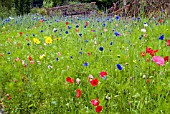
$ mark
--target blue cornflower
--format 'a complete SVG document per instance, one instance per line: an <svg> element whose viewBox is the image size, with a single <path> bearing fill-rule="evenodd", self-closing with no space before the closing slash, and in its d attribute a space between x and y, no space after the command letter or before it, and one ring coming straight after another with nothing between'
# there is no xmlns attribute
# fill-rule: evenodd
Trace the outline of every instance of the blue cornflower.
<svg viewBox="0 0 170 114"><path fill-rule="evenodd" d="M32 36L35 36L35 34L32 34Z"/></svg>
<svg viewBox="0 0 170 114"><path fill-rule="evenodd" d="M77 28L80 26L76 25L76 29Z"/></svg>
<svg viewBox="0 0 170 114"><path fill-rule="evenodd" d="M82 65L85 66L89 66L89 64L90 63L86 62Z"/></svg>
<svg viewBox="0 0 170 114"><path fill-rule="evenodd" d="M86 25L84 25L84 28L86 28Z"/></svg>
<svg viewBox="0 0 170 114"><path fill-rule="evenodd" d="M161 35L159 38L159 40L163 40L164 39L164 35Z"/></svg>
<svg viewBox="0 0 170 114"><path fill-rule="evenodd" d="M42 29L40 32L44 32Z"/></svg>
<svg viewBox="0 0 170 114"><path fill-rule="evenodd" d="M99 50L102 51L105 49L103 47L99 47Z"/></svg>
<svg viewBox="0 0 170 114"><path fill-rule="evenodd" d="M68 34L68 31L64 32L67 34Z"/></svg>
<svg viewBox="0 0 170 114"><path fill-rule="evenodd" d="M82 33L79 33L79 36L82 36Z"/></svg>
<svg viewBox="0 0 170 114"><path fill-rule="evenodd" d="M115 65L117 66L118 70L122 70L122 66L119 64Z"/></svg>
<svg viewBox="0 0 170 114"><path fill-rule="evenodd" d="M71 60L73 57L74 56L70 56Z"/></svg>
<svg viewBox="0 0 170 114"><path fill-rule="evenodd" d="M110 45L113 45L113 42L110 42Z"/></svg>
<svg viewBox="0 0 170 114"><path fill-rule="evenodd" d="M103 26L104 27L107 25L104 23Z"/></svg>
<svg viewBox="0 0 170 114"><path fill-rule="evenodd" d="M114 32L115 36L120 36L120 33L116 32Z"/></svg>
<svg viewBox="0 0 170 114"><path fill-rule="evenodd" d="M115 19L118 20L120 19L120 16L116 16Z"/></svg>
<svg viewBox="0 0 170 114"><path fill-rule="evenodd" d="M9 54L10 54L10 52L6 53Z"/></svg>
<svg viewBox="0 0 170 114"><path fill-rule="evenodd" d="M56 62L57 61L60 59L56 58Z"/></svg>
<svg viewBox="0 0 170 114"><path fill-rule="evenodd" d="M71 26L68 26L68 29L71 29Z"/></svg>
<svg viewBox="0 0 170 114"><path fill-rule="evenodd" d="M88 42L88 40L85 40L85 42Z"/></svg>
<svg viewBox="0 0 170 114"><path fill-rule="evenodd" d="M82 52L79 52L79 54L82 54Z"/></svg>
<svg viewBox="0 0 170 114"><path fill-rule="evenodd" d="M140 17L138 17L137 20L140 21Z"/></svg>

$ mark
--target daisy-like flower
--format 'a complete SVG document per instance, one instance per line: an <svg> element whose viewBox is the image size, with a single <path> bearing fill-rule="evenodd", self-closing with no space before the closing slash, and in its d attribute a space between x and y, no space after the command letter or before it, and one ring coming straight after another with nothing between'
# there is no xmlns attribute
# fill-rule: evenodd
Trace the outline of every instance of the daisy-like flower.
<svg viewBox="0 0 170 114"><path fill-rule="evenodd" d="M34 43L36 44L40 44L40 40L36 38L33 38Z"/></svg>
<svg viewBox="0 0 170 114"><path fill-rule="evenodd" d="M36 44L40 44L40 40L36 38L33 38L33 42Z"/></svg>
<svg viewBox="0 0 170 114"><path fill-rule="evenodd" d="M51 37L45 37L45 40L46 44L52 44L52 40L53 41Z"/></svg>

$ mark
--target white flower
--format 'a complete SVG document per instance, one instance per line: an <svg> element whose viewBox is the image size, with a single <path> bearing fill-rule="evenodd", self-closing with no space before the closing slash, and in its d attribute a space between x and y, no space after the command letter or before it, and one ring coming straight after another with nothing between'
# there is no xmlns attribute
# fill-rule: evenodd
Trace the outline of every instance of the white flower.
<svg viewBox="0 0 170 114"><path fill-rule="evenodd" d="M146 29L142 28L144 29L141 29L141 32L146 32Z"/></svg>

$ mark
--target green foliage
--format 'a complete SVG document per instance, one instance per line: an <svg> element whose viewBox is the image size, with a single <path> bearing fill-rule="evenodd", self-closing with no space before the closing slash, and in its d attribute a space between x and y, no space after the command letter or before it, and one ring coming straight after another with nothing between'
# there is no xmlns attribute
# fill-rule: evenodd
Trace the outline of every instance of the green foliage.
<svg viewBox="0 0 170 114"><path fill-rule="evenodd" d="M93 17L85 18L76 18L44 17L49 21L42 22L33 19L40 19L42 15L25 15L22 17L17 17L4 25L1 29L0 36L0 91L0 104L1 102L1 98L6 113L15 114L53 114L95 114L95 107L89 102L93 99L98 98L103 109L101 114L153 114L151 113L159 114L163 113L168 114L169 110L170 96L169 98L170 82L170 63L166 61L164 66L159 66L152 61L152 57L148 53L143 58L140 54L141 52L145 52L146 47L150 47L155 50L158 49L156 56L169 56L170 49L167 45L167 40L170 39L170 32L168 31L170 24L169 20L163 20L163 22L156 25L155 20L150 20L146 18L141 18L140 21L134 20L115 20L115 17L107 18L98 18ZM88 77L91 74L100 81L96 87L91 86ZM45 44L45 36L48 36L52 38L52 44ZM107 73L106 79L101 78L98 73L105 70ZM79 89L83 92L80 98L76 98L76 89ZM74 78L74 83L72 84L66 82L66 77ZM122 64L123 70L120 71L116 68L116 64ZM158 40L160 33L165 35L165 40ZM40 40L40 44L36 44L32 41L34 37ZM113 30L114 29L122 35L119 36L115 36ZM141 30L144 26L147 32L145 33L141 32ZM89 66L83 66L84 62L89 62ZM79 84L76 84L77 77L81 80ZM69 22L70 30L66 25L66 21ZM27 58L31 56L34 63L33 63ZM142 23L146 22L149 26L145 27ZM79 25L78 29L79 33L75 30L78 23ZM104 47L104 51L99 50L100 46ZM85 22L88 22L88 26L84 28ZM69 31L69 33L65 35L65 31ZM57 32L54 32L54 28L56 28ZM42 54L46 55L42 58L41 58ZM22 35L18 34L22 31ZM82 32L82 36L78 34ZM78 53L82 51L82 55ZM49 64L52 68L48 68ZM19 23L15 24L16 20ZM111 41L113 44L109 45ZM57 57L59 60L55 61ZM145 60L151 60L148 62ZM58 54L59 51L61 55Z"/></svg>

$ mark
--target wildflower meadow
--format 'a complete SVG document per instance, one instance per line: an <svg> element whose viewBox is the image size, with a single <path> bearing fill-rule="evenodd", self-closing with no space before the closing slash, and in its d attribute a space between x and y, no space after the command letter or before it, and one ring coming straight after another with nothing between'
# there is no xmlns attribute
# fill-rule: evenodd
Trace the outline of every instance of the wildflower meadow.
<svg viewBox="0 0 170 114"><path fill-rule="evenodd" d="M11 17L4 19L0 19L0 102L0 106L6 113L17 114L93 114L97 113L106 114L170 114L170 65L169 61L170 53L170 19L142 18L134 18L124 19L119 16L105 17L86 17L82 16L68 17L42 16L37 14L33 14L15 17Z"/></svg>

